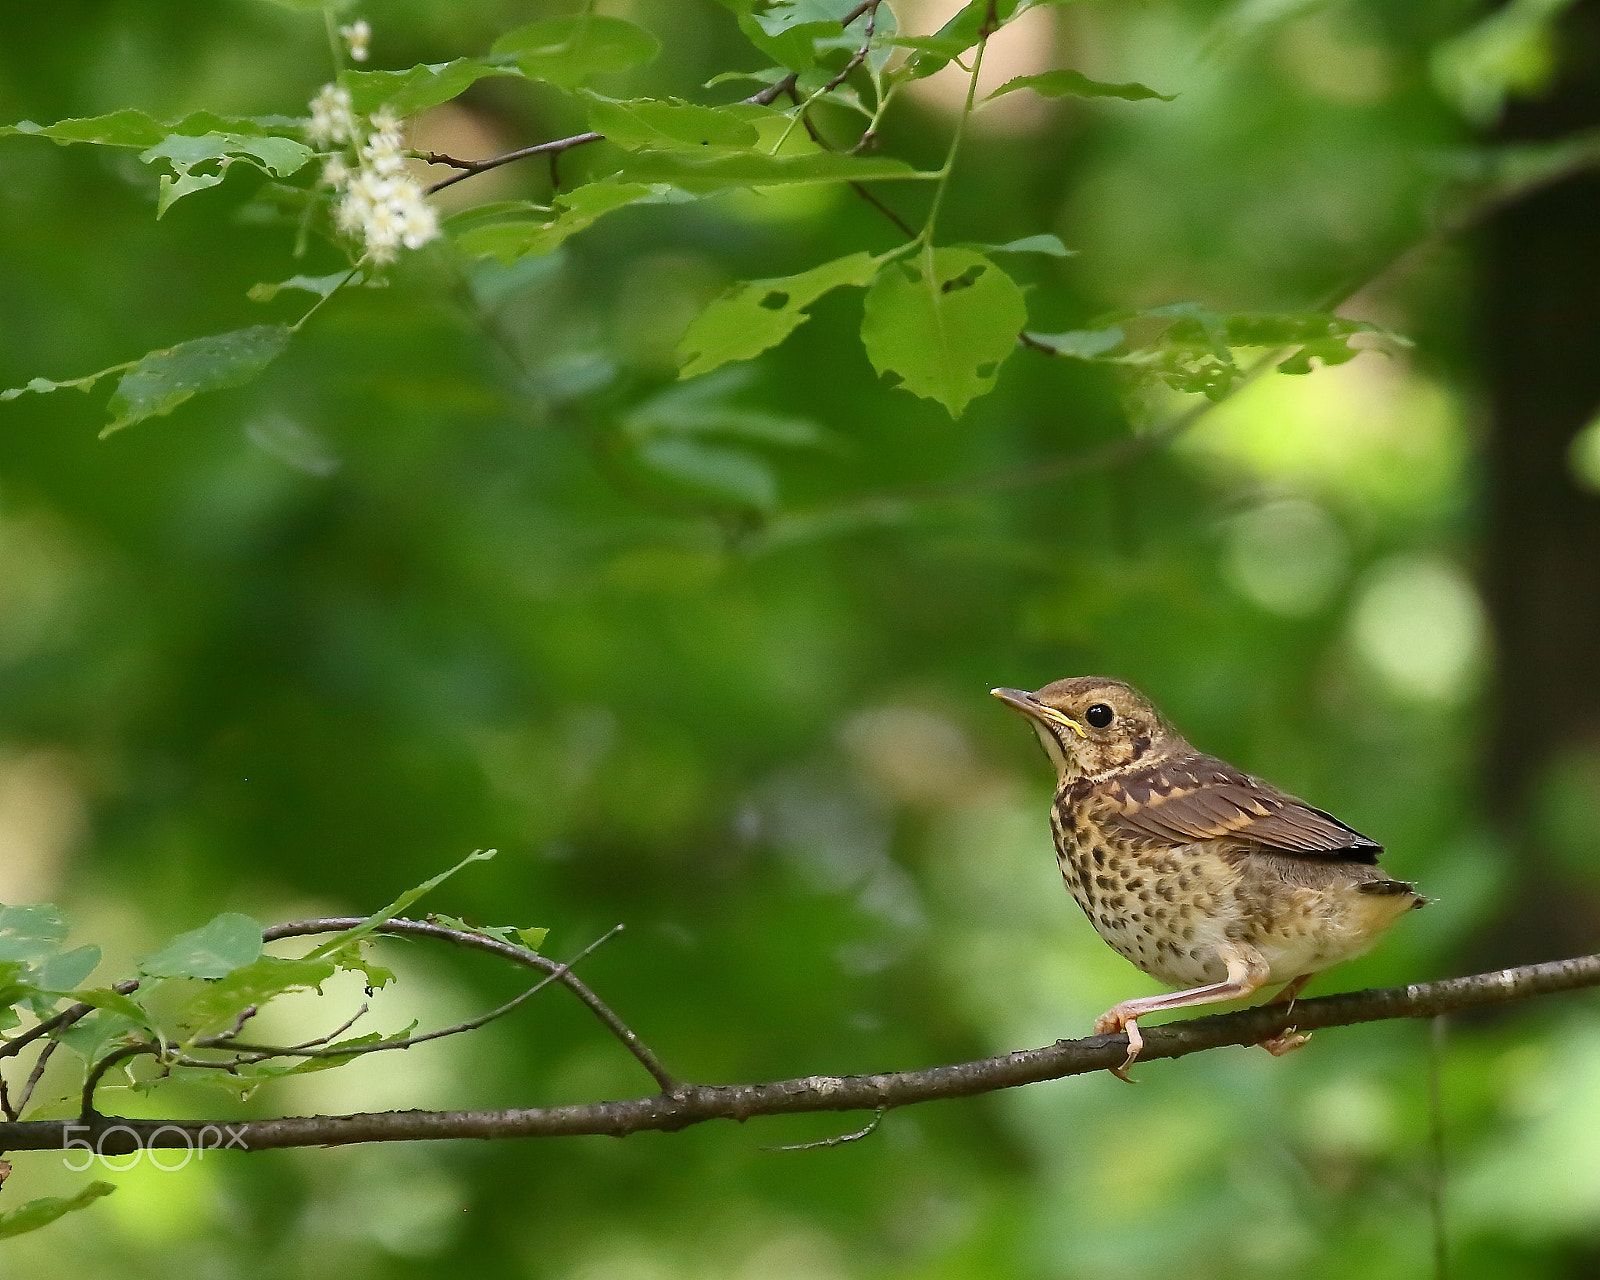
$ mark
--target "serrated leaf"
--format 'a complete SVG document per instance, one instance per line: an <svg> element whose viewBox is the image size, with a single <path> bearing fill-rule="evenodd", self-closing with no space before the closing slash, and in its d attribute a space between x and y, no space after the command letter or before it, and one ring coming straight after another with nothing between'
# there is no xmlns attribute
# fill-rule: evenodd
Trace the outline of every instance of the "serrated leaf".
<svg viewBox="0 0 1600 1280"><path fill-rule="evenodd" d="M98 946L90 944L50 956L40 964L33 983L44 992L63 993L72 991L88 978L100 962L101 952Z"/></svg>
<svg viewBox="0 0 1600 1280"><path fill-rule="evenodd" d="M775 156L758 151L705 156L659 151L641 151L625 158L618 177L627 181L668 184L700 194L736 187L902 179L926 180L937 175L924 173L899 160L882 157L861 157L829 152Z"/></svg>
<svg viewBox="0 0 1600 1280"><path fill-rule="evenodd" d="M286 117L223 117L210 112L196 112L170 123L163 123L139 110L123 109L106 115L69 119L44 126L28 120L0 127L0 136L19 135L45 137L62 144L78 143L143 148L155 146L171 135L199 136L219 132L240 135L264 136L270 133L298 128L300 123Z"/></svg>
<svg viewBox="0 0 1600 1280"><path fill-rule="evenodd" d="M139 960L136 965L143 975L160 977L221 978L253 962L260 956L262 947L262 926L249 916L232 912L220 914L201 927L176 936L165 946Z"/></svg>
<svg viewBox="0 0 1600 1280"><path fill-rule="evenodd" d="M173 170L173 175L162 175L157 214L160 218L175 201L192 192L219 184L233 161L242 159L277 177L287 177L303 166L314 154L311 148L293 139L271 136L252 136L230 133L211 133L199 136L171 134L139 155L140 162L150 164L165 160ZM214 173L194 173L195 165L216 162L221 167Z"/></svg>
<svg viewBox="0 0 1600 1280"><path fill-rule="evenodd" d="M1012 92L1027 89L1046 97L1054 98L1072 96L1085 98L1112 97L1130 101L1150 100L1173 101L1176 95L1165 95L1138 83L1113 83L1096 81L1075 70L1058 69L1042 73L1016 77L1005 83L988 95L987 101Z"/></svg>
<svg viewBox="0 0 1600 1280"><path fill-rule="evenodd" d="M494 57L514 57L525 76L567 88L574 88L591 76L622 71L649 61L660 52L660 44L651 33L621 18L585 13L547 18L520 27L497 39L490 50Z"/></svg>
<svg viewBox="0 0 1600 1280"><path fill-rule="evenodd" d="M286 347L292 333L289 327L281 324L256 326L191 340L170 348L150 352L122 377L108 404L113 420L101 432L102 438L133 423L171 412L196 394L245 384L259 375Z"/></svg>
<svg viewBox="0 0 1600 1280"><path fill-rule="evenodd" d="M614 144L632 150L696 150L707 147L742 149L754 147L759 137L754 126L731 111L689 103L676 99L615 100L587 91L590 125Z"/></svg>
<svg viewBox="0 0 1600 1280"><path fill-rule="evenodd" d="M474 224L455 234L456 245L466 254L491 255L508 264L528 255L548 253L572 235L587 228L606 213L631 204L660 198L668 192L665 185L607 181L601 181L576 188L557 197L558 214L552 219L518 219Z"/></svg>
<svg viewBox="0 0 1600 1280"><path fill-rule="evenodd" d="M537 952L547 938L549 932L549 928L518 928L516 932L523 945L529 950Z"/></svg>
<svg viewBox="0 0 1600 1280"><path fill-rule="evenodd" d="M264 955L235 968L217 981L195 986L187 999L163 1011L163 1021L181 1032L186 1040L229 1028L242 1012L251 1005L259 1006L288 991L316 989L336 972L336 964L330 959L291 959Z"/></svg>
<svg viewBox="0 0 1600 1280"><path fill-rule="evenodd" d="M84 1208L98 1199L112 1193L116 1189L112 1184L102 1181L93 1181L72 1197L45 1197L30 1201L16 1209L0 1213L0 1239L12 1238L48 1226L67 1214Z"/></svg>
<svg viewBox="0 0 1600 1280"><path fill-rule="evenodd" d="M67 936L68 926L60 910L49 903L25 906L0 906L0 961L25 961L41 959L54 953Z"/></svg>
<svg viewBox="0 0 1600 1280"><path fill-rule="evenodd" d="M970 400L992 388L1000 364L1011 354L1027 318L1023 291L987 257L965 248L927 248L915 258L886 265L867 292L861 336L869 358L879 375L896 374L907 391L940 402L953 417L959 416Z"/></svg>
<svg viewBox="0 0 1600 1280"><path fill-rule="evenodd" d="M353 111L358 115L370 115L386 106L397 115L406 116L454 99L480 79L493 76L523 76L520 68L504 61L481 58L462 58L443 63L424 64L397 71L342 71L338 83L351 93Z"/></svg>
<svg viewBox="0 0 1600 1280"><path fill-rule="evenodd" d="M10 388L0 392L0 402L9 401L28 393L45 394L58 390L71 388L81 390L87 393L101 379L127 366L115 366L109 369L75 379L56 381L35 377L22 387Z"/></svg>
<svg viewBox="0 0 1600 1280"><path fill-rule="evenodd" d="M776 481L770 467L762 460L743 450L708 444L682 437L649 439L637 446L636 457L649 469L719 500L738 506L763 511L772 509L777 503Z"/></svg>
<svg viewBox="0 0 1600 1280"><path fill-rule="evenodd" d="M729 361L749 359L780 343L808 317L804 309L835 288L868 285L876 273L878 264L867 252L858 252L794 275L739 283L713 301L690 324L678 348L679 378L687 378L706 373Z"/></svg>

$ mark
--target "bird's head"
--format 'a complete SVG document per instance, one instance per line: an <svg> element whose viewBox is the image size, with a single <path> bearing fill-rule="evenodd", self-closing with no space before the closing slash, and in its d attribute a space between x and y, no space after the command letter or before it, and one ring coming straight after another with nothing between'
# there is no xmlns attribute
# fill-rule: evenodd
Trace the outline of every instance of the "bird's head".
<svg viewBox="0 0 1600 1280"><path fill-rule="evenodd" d="M991 693L1028 718L1063 781L1082 775L1092 777L1136 763L1155 760L1168 751L1176 735L1145 696L1124 682L1102 677L1074 677L1053 682L1032 693L1010 688L995 688Z"/></svg>

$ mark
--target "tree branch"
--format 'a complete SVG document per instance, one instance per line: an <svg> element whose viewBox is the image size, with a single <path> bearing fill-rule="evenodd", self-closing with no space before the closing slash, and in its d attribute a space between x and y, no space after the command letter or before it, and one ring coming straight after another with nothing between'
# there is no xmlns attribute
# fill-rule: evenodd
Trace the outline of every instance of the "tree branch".
<svg viewBox="0 0 1600 1280"><path fill-rule="evenodd" d="M684 1085L650 1097L553 1107L441 1112L411 1111L233 1121L190 1121L87 1117L84 1122L34 1121L0 1123L0 1150L47 1150L87 1141L102 1155L122 1154L140 1147L202 1146L249 1150L386 1141L598 1135L622 1136L646 1130L671 1131L712 1120L810 1112L881 1111L930 1101L963 1097L1120 1066L1128 1051L1125 1035L1089 1037L958 1064L882 1074L804 1077L756 1084ZM1292 1026L1304 1031L1400 1018L1424 1018L1600 984L1599 954L1423 984L1340 994L1302 1001L1291 1007L1271 1004L1146 1029L1141 1063L1184 1056L1229 1045L1252 1045Z"/></svg>

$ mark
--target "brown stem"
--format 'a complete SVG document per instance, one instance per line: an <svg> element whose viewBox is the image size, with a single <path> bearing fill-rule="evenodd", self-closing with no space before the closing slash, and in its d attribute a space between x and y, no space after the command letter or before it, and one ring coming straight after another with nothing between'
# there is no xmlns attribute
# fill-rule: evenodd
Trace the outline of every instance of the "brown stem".
<svg viewBox="0 0 1600 1280"><path fill-rule="evenodd" d="M90 1141L101 1154L122 1154L142 1145L169 1147L204 1145L252 1151L276 1148L427 1139L625 1135L646 1130L671 1131L712 1120L810 1112L881 1111L939 1099L958 1098L1106 1069L1121 1064L1128 1053L1126 1036L1096 1035L968 1062L918 1070L854 1076L810 1076L762 1083L713 1086L687 1085L649 1097L552 1107L440 1112L410 1111L232 1121L116 1119L87 1115L78 1127L63 1121L0 1122L0 1150L63 1149L69 1140ZM1301 1031L1401 1018L1419 1018L1600 985L1600 954L1422 984L1341 994L1298 1002L1292 1013L1278 1003L1146 1029L1142 1063L1233 1045L1252 1045L1285 1031L1290 1018Z"/></svg>

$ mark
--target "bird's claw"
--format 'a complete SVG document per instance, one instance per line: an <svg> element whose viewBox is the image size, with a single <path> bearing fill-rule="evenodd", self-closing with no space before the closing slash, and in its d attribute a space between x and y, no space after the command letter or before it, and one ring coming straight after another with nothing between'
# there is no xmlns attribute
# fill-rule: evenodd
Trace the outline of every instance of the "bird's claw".
<svg viewBox="0 0 1600 1280"><path fill-rule="evenodd" d="M1135 1019L1125 1019L1114 1009L1100 1016L1096 1021L1094 1027L1096 1034L1126 1034L1129 1048L1126 1058L1120 1065L1108 1068L1118 1079L1130 1084L1138 1083L1126 1074L1142 1052L1144 1042Z"/></svg>
<svg viewBox="0 0 1600 1280"><path fill-rule="evenodd" d="M1311 1039L1311 1033L1299 1033L1295 1027L1288 1027L1277 1035L1259 1042L1259 1046L1276 1057L1281 1057L1302 1047Z"/></svg>

